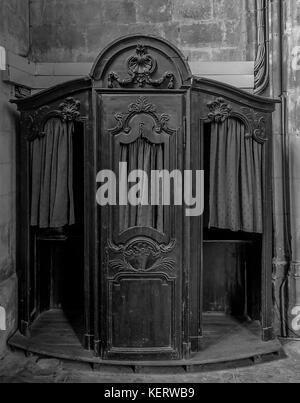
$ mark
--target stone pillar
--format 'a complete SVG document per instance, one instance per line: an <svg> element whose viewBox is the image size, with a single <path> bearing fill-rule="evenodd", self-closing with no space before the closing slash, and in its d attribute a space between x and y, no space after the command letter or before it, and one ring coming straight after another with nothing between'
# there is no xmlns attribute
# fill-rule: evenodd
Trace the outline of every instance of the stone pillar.
<svg viewBox="0 0 300 403"><path fill-rule="evenodd" d="M291 263L288 281L288 319L287 332L290 337L300 337L300 28L299 24L300 18L300 0L282 0L283 12L283 79L283 83L286 90L286 121L287 143L287 149L289 165L289 186L290 222L291 244Z"/></svg>
<svg viewBox="0 0 300 403"><path fill-rule="evenodd" d="M19 116L16 112L15 107L11 106L9 102L10 98L14 97L13 86L3 83L0 75L0 186L0 309L0 359L7 347L7 340L12 333L16 330L17 324L17 305L18 301L17 294L16 257L16 151L16 139ZM23 56L28 54L29 45L28 42L28 2L17 0L1 0L0 5L0 45L6 49Z"/></svg>
<svg viewBox="0 0 300 403"><path fill-rule="evenodd" d="M282 101L276 106L276 110L273 116L273 178L274 202L273 206L274 216L273 220L274 226L274 249L273 272L274 322L275 334L282 336L287 336L287 330L288 278L291 257L290 246L289 209L289 197L286 196L289 192L288 177L289 168L288 164L287 141L287 136L285 124L286 96L286 91L285 84L283 79L284 75L282 59L282 51L283 47L282 36L282 0L269 1L269 21L270 49L270 91L269 95L274 98Z"/></svg>
<svg viewBox="0 0 300 403"><path fill-rule="evenodd" d="M16 169L15 162L15 143L16 133L15 131L17 115L11 106L9 106L8 100L12 95L11 86L5 84L0 81L0 114L1 118L0 137L0 305L2 308L2 322L4 314L6 324L0 328L0 357L6 347L6 341L10 334L15 330L17 321L17 282L15 272L16 236L15 221L16 223L15 210L15 197L16 199L15 186Z"/></svg>

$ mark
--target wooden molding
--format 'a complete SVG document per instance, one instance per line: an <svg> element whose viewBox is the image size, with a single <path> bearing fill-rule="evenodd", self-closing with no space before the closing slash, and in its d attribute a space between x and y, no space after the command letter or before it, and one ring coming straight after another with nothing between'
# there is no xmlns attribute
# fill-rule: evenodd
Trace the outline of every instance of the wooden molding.
<svg viewBox="0 0 300 403"><path fill-rule="evenodd" d="M247 138L252 138L257 142L262 144L267 141L266 134L266 123L264 115L257 112L254 109L246 107L242 107L237 109L232 108L232 106L226 102L224 98L219 97L212 101L207 104L209 111L207 121L218 124L224 123L227 119L232 118L240 119L244 123L247 130L246 135Z"/></svg>
<svg viewBox="0 0 300 403"><path fill-rule="evenodd" d="M36 111L29 113L24 116L23 124L24 128L25 136L28 141L32 141L38 138L44 137L46 134L44 131L44 127L47 120L51 118L56 118L60 119L64 122L70 122L80 120L80 101L71 97L68 97L59 105L57 109L51 110L50 106L45 105Z"/></svg>

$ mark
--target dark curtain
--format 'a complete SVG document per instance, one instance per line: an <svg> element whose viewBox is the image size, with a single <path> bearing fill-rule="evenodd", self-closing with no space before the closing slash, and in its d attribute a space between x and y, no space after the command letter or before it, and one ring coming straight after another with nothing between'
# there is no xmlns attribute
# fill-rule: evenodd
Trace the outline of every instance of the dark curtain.
<svg viewBox="0 0 300 403"><path fill-rule="evenodd" d="M44 129L45 135L41 138L35 139L31 144L31 181L32 189L31 212L31 225L43 228L58 228L75 223L74 210L73 183L73 164L72 137L74 130L74 126L73 122L64 122L57 118L51 118L45 125Z"/></svg>
<svg viewBox="0 0 300 403"><path fill-rule="evenodd" d="M234 119L228 119L223 124L213 123L211 129L210 173L210 227L255 233L263 233L262 205L262 145L252 139L246 136L244 124Z"/></svg>
<svg viewBox="0 0 300 403"><path fill-rule="evenodd" d="M128 166L128 174L134 170L142 170L146 172L148 176L148 183L142 183L142 191L148 193L149 206L138 205L140 206L120 206L120 231L122 232L133 227L151 227L161 232L164 232L164 227L163 206L151 206L151 170L164 170L164 156L163 145L150 144L147 140L140 138L133 143L121 145L120 160L122 162L127 162Z"/></svg>

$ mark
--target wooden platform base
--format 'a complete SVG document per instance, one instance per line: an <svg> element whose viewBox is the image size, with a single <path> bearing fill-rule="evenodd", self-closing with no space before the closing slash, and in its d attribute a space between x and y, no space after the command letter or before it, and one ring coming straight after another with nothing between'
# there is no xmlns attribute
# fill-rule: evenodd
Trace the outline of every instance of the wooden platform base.
<svg viewBox="0 0 300 403"><path fill-rule="evenodd" d="M217 366L226 367L230 366L247 365L272 359L282 358L283 354L282 346L278 340L263 342L261 338L261 329L258 323L241 323L233 318L223 315L208 314L204 315L204 348L202 352L193 355L190 360L174 361L137 361L104 361L94 356L93 352L84 350L78 336L78 331L74 329L62 311L55 310L47 312L40 316L33 326L30 338L26 338L18 332L10 339L9 344L12 348L17 349L43 357L51 357L64 360L87 363L99 369L103 366L115 366L129 367L137 371L145 367L181 367L188 371L195 371Z"/></svg>

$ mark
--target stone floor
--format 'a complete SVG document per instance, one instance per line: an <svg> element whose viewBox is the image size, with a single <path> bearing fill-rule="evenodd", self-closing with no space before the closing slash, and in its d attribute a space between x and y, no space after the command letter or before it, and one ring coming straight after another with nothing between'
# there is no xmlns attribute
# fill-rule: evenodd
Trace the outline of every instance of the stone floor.
<svg viewBox="0 0 300 403"><path fill-rule="evenodd" d="M26 358L23 353L12 353L8 352L0 361L0 383L119 383L228 383L300 383L300 342L291 342L284 345L287 358L263 364L259 364L248 367L211 372L191 373L144 374L124 373L119 369L111 368L107 368L105 372L94 371L87 366L79 364L66 363L55 360L42 359L38 360L37 357Z"/></svg>

